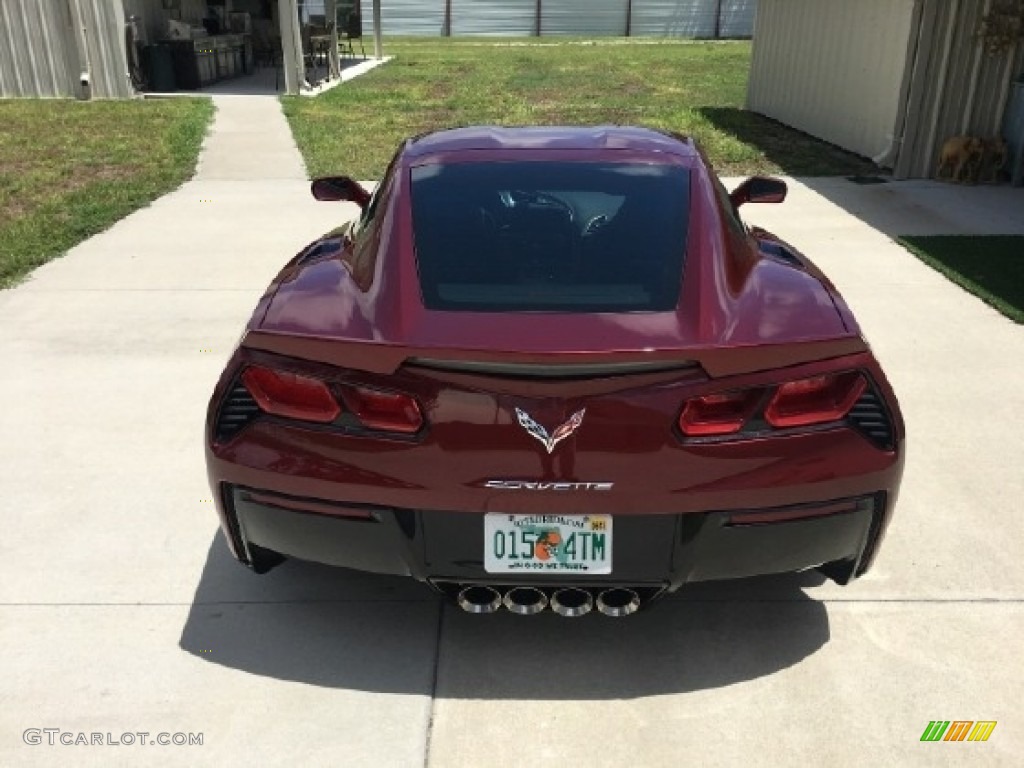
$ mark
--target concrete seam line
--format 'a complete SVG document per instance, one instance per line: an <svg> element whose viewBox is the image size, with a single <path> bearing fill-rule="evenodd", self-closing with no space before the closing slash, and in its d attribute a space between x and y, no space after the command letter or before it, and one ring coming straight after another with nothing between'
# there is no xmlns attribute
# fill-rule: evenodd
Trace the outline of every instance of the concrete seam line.
<svg viewBox="0 0 1024 768"><path fill-rule="evenodd" d="M438 615L437 630L435 640L435 654L430 695L430 706L425 737L424 759L423 764L425 768L429 768L432 738L433 729L435 717L436 697L439 677L443 623L445 612L445 601L438 601Z"/></svg>

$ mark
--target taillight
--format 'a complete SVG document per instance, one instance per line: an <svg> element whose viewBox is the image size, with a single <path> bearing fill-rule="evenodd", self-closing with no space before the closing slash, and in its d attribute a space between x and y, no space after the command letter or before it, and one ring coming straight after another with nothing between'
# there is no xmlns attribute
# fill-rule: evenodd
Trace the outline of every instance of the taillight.
<svg viewBox="0 0 1024 768"><path fill-rule="evenodd" d="M827 374L789 382L780 386L765 410L765 420L776 428L806 426L834 421L844 418L866 389L867 384L862 375L856 372L846 372L838 374Z"/></svg>
<svg viewBox="0 0 1024 768"><path fill-rule="evenodd" d="M761 396L761 390L755 389L699 396L689 399L685 404L680 415L678 423L681 431L688 436L711 436L732 434L740 431L755 409Z"/></svg>
<svg viewBox="0 0 1024 768"><path fill-rule="evenodd" d="M328 384L317 378L259 366L249 366L242 374L242 382L263 412L287 418L320 423L333 423L344 409L359 420L359 426L368 430L404 434L414 434L420 430L424 421L418 402L411 396L349 384L338 383L333 386L341 399L337 401Z"/></svg>
<svg viewBox="0 0 1024 768"><path fill-rule="evenodd" d="M859 371L845 371L792 380L775 386L763 386L693 397L685 402L678 418L679 429L686 437L708 437L738 435L753 432L763 432L765 428L784 429L810 426L839 421L846 417L868 389L867 379Z"/></svg>
<svg viewBox="0 0 1024 768"><path fill-rule="evenodd" d="M242 381L261 409L267 413L284 417L320 423L328 423L334 421L341 411L326 384L320 380L288 372L255 366L251 366L242 373Z"/></svg>
<svg viewBox="0 0 1024 768"><path fill-rule="evenodd" d="M362 387L348 386L343 390L343 397L346 405L368 429L407 434L417 433L423 424L423 418L418 404L414 398L404 394L380 391Z"/></svg>

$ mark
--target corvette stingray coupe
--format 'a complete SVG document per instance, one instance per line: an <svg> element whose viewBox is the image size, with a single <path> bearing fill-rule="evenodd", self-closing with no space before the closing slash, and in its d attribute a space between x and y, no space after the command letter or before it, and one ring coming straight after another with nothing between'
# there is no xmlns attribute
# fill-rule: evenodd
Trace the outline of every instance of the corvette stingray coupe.
<svg viewBox="0 0 1024 768"><path fill-rule="evenodd" d="M493 612L627 615L687 583L816 568L844 585L871 566L893 511L903 467L904 427L896 399L845 301L811 261L774 235L745 224L736 212L745 204L782 202L787 188L780 180L754 176L727 193L699 147L689 138L639 128L474 128L439 131L403 141L373 193L346 176L314 180L314 198L356 203L359 218L309 244L281 270L258 304L209 401L206 437L208 473L223 530L235 558L261 573L288 557L419 579L473 613Z"/></svg>

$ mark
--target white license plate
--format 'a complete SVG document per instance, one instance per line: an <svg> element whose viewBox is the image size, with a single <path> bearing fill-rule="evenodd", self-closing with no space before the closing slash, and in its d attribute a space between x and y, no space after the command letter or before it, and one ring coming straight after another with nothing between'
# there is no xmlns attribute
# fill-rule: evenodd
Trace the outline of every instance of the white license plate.
<svg viewBox="0 0 1024 768"><path fill-rule="evenodd" d="M610 574L612 567L612 515L516 515L490 513L485 516L484 537L484 567L488 573L547 573Z"/></svg>

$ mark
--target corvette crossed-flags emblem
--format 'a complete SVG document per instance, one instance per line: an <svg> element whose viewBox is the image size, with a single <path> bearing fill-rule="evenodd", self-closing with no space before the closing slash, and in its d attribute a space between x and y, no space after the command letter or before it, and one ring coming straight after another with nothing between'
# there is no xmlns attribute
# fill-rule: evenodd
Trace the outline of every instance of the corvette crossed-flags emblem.
<svg viewBox="0 0 1024 768"><path fill-rule="evenodd" d="M551 434L527 413L517 407L515 411L519 424L532 436L544 445L548 454L552 453L557 444L574 433L582 423L586 409L582 409L573 414L567 421L555 428Z"/></svg>

